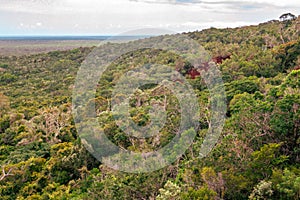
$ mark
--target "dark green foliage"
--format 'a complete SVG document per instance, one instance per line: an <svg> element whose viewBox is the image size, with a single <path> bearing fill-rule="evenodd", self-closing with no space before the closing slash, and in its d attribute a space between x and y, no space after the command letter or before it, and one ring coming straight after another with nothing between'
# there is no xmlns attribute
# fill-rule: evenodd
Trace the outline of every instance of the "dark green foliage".
<svg viewBox="0 0 300 200"><path fill-rule="evenodd" d="M296 41L293 41L283 45L279 47L275 55L276 55L276 60L277 58L280 62L278 66L279 70L283 72L285 72L288 70L290 70L297 66L297 63L299 66L300 46L300 40Z"/></svg>
<svg viewBox="0 0 300 200"><path fill-rule="evenodd" d="M14 75L9 73L1 73L0 76L0 82L4 83L8 83L6 84L16 81L17 77L17 76Z"/></svg>
<svg viewBox="0 0 300 200"><path fill-rule="evenodd" d="M245 92L250 94L254 94L255 92L259 91L259 86L258 82L259 80L255 77L250 77L252 78L247 78L240 80L230 82L225 84L227 94L227 98L228 102L235 96L233 95L241 94Z"/></svg>

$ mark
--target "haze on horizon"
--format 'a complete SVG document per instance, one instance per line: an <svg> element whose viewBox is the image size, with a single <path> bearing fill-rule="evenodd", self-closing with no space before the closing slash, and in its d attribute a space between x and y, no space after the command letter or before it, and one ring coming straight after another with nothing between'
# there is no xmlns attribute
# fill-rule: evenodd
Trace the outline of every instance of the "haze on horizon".
<svg viewBox="0 0 300 200"><path fill-rule="evenodd" d="M112 1L94 0L0 0L0 36L29 35L117 35L131 30L152 28L157 29L163 29L167 32L183 32L199 30L211 27L222 28L256 24L274 19L278 19L281 14L290 12L298 16L300 13L300 0L281 1L275 0L206 0L202 1L198 0L116 0ZM133 34L159 34L164 32L150 33L146 32L132 33Z"/></svg>

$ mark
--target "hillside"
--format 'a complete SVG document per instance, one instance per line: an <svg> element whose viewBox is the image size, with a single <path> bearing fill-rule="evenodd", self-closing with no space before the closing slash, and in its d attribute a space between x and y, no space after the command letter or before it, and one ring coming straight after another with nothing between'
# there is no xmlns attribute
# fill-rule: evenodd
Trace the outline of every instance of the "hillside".
<svg viewBox="0 0 300 200"><path fill-rule="evenodd" d="M178 100L170 90L157 84L147 85L135 92L130 101L130 116L135 123L143 127L151 122L149 113L153 102L164 106L167 112L166 123L157 136L144 139L129 136L118 127L111 113L110 103L113 89L121 76L130 70L148 63L154 63L171 66L187 79L197 97L201 113L198 121L200 125L195 131L196 137L191 147L171 165L155 172L131 174L110 169L95 159L83 145L76 129L72 113L72 91L77 73L82 63L96 47L88 47L22 56L0 56L0 158L0 189L1 199L163 199L300 199L300 55L300 17L294 20L279 21L275 20L257 25L230 29L211 29L183 34L194 39L211 53L211 61L215 61L222 74L226 92L227 108L225 125L218 142L208 156L202 159L198 157L200 148L210 126L211 106L210 92L200 75L199 69L170 52L159 50L143 49L121 56L110 65L99 80L95 100L97 117L101 128L111 141L126 150L136 152L156 151L168 144L170 140L176 136L180 122L180 110ZM158 36L162 39L169 36ZM149 41L145 38L141 43Z"/></svg>

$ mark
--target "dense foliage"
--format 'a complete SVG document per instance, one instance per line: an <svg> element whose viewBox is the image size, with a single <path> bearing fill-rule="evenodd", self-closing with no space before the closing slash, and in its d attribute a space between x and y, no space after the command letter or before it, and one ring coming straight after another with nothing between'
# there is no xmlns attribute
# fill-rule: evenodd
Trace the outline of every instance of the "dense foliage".
<svg viewBox="0 0 300 200"><path fill-rule="evenodd" d="M95 100L99 124L111 141L123 148L133 151L150 151L160 148L168 143L176 133L180 119L180 108L176 99L169 90L158 85L146 85L136 92L130 102L130 113L133 120L141 127L149 123L149 111L153 102L165 106L168 118L165 126L156 137L142 140L128 136L119 129L109 111L109 105L112 89L120 76L130 69L150 62L169 65L188 78L197 95L201 109L200 126L193 144L182 157L170 166L152 173L129 174L112 170L103 165L92 156L83 146L74 125L71 112L71 96L77 71L82 62L94 48L82 48L66 51L58 51L36 55L0 57L0 199L154 199L300 199L300 38L300 18L283 21L272 21L255 26L244 27L232 29L218 29L212 28L198 32L184 33L196 40L209 51L218 63L225 83L228 109L223 133L213 151L204 159L198 159L199 150L210 124L210 101L209 92L200 76L191 73L195 67L166 51L141 50L121 57L112 64L100 79Z"/></svg>

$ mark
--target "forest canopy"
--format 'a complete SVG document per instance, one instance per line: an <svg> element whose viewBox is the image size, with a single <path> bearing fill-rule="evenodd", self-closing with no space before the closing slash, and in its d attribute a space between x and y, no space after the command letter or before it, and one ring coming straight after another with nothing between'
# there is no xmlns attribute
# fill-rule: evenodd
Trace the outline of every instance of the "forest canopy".
<svg viewBox="0 0 300 200"><path fill-rule="evenodd" d="M300 36L300 18L287 14L280 17L281 21L275 20L254 26L222 29L211 28L201 31L183 33L203 46L210 54L211 59L222 73L226 93L227 109L224 128L218 142L205 158L199 159L199 151L210 126L212 100L208 89L197 67L167 51L146 49L139 50L120 57L110 65L99 80L93 101L100 128L113 143L125 150L135 152L145 152L154 151L165 146L176 136L180 122L180 105L174 94L167 88L157 84L149 84L139 88L129 100L131 119L140 126L145 126L150 123L150 115L151 105L155 104L165 108L167 116L165 125L156 136L144 139L128 136L116 123L111 111L110 105L113 88L123 74L139 66L149 63L155 63L171 67L187 79L197 97L201 114L198 120L199 126L194 130L188 130L184 134L195 133L195 138L186 152L171 165L154 172L132 174L113 170L94 158L78 134L72 114L72 91L77 73L82 63L95 47L85 47L64 51L56 51L24 56L0 56L0 199L14 199L164 199L288 199L295 200L300 198ZM120 100L123 94L119 93Z"/></svg>

